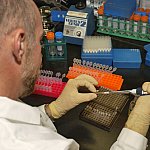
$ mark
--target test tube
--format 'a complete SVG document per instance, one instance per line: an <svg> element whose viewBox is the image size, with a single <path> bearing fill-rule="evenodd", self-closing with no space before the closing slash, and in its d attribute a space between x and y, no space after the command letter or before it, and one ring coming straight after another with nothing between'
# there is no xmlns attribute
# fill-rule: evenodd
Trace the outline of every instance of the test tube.
<svg viewBox="0 0 150 150"><path fill-rule="evenodd" d="M123 34L125 30L125 19L121 17L119 20L119 29L121 34Z"/></svg>
<svg viewBox="0 0 150 150"><path fill-rule="evenodd" d="M46 36L47 40L50 45L49 48L49 52L50 56L55 56L56 54L56 47L53 45L50 44L54 43L54 32L47 32Z"/></svg>
<svg viewBox="0 0 150 150"><path fill-rule="evenodd" d="M115 16L114 15L112 24L113 30L113 32L117 32L118 26L118 18L119 17Z"/></svg>
<svg viewBox="0 0 150 150"><path fill-rule="evenodd" d="M136 37L138 32L139 32L140 26L140 21L141 17L140 13L135 13L133 17L134 22L133 25L133 31L134 31L133 33Z"/></svg>
<svg viewBox="0 0 150 150"><path fill-rule="evenodd" d="M127 19L125 25L126 23L126 28L125 26L126 30L126 35L131 35L131 28L132 20Z"/></svg>
<svg viewBox="0 0 150 150"><path fill-rule="evenodd" d="M112 29L112 16L107 14L104 15L108 16L106 18L106 30L108 31Z"/></svg>
<svg viewBox="0 0 150 150"><path fill-rule="evenodd" d="M98 19L99 21L98 22L100 27L103 27L104 21L104 6L100 6L98 10ZM103 28L100 29L103 30Z"/></svg>
<svg viewBox="0 0 150 150"><path fill-rule="evenodd" d="M61 44L63 41L63 33L61 32L56 32L55 35L56 42L60 44L59 45L57 47L57 53L59 56L63 56L64 54L64 48L62 44L61 46Z"/></svg>
<svg viewBox="0 0 150 150"><path fill-rule="evenodd" d="M141 16L141 33L143 34L139 34L142 36L140 37L145 37L147 35L145 35L147 32L147 26L148 20L148 16L144 15L146 16Z"/></svg>

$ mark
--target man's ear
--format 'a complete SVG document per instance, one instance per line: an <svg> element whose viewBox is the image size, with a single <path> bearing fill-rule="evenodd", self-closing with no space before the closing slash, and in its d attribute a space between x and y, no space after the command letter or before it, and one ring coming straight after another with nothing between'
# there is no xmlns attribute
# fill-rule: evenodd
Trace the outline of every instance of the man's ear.
<svg viewBox="0 0 150 150"><path fill-rule="evenodd" d="M25 52L25 48L24 50L25 46L25 31L24 30L20 28L21 29L16 29L13 35L13 52L12 52L14 57L15 57L16 62L20 64L22 60L23 56Z"/></svg>

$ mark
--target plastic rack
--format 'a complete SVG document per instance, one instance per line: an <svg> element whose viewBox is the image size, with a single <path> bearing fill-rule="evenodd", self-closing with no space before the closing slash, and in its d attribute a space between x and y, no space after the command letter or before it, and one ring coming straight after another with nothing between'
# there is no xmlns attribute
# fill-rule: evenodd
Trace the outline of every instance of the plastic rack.
<svg viewBox="0 0 150 150"><path fill-rule="evenodd" d="M119 18L113 18L112 16L100 15L99 14L97 21L97 28L98 26L97 32L106 34L111 35L117 36L125 38L129 38L131 39L143 41L150 42L150 32L149 34L150 29L150 25L149 23L145 23L144 26L142 23L136 24L136 22L132 20L124 19L117 17ZM136 32L134 32L135 25L139 30ZM143 28L145 31L145 33L143 35L142 30Z"/></svg>
<svg viewBox="0 0 150 150"><path fill-rule="evenodd" d="M66 42L64 38L63 41L60 43L59 43L55 41L52 43L48 43L47 39L45 37L43 47L45 55L46 61L50 61L61 60L67 60L67 51ZM61 56L59 56L56 52L56 55L52 56L50 55L49 51L49 47L51 47L54 46L57 50L57 46L62 46L64 51L64 54Z"/></svg>
<svg viewBox="0 0 150 150"><path fill-rule="evenodd" d="M53 72L51 71L45 70L41 70L42 73L41 74L37 80L34 87L34 91L33 94L43 95L45 96L57 98L60 95L66 84L66 82L62 82L62 79L64 76L65 78L65 74L62 75L62 78L60 78L59 78L61 74L60 73L56 73L56 77L52 77Z"/></svg>
<svg viewBox="0 0 150 150"><path fill-rule="evenodd" d="M87 62L85 61L84 60L82 65L77 63L80 61L81 64L81 61L82 60L75 60L74 59L74 64L73 67L70 67L68 72L66 76L68 79L72 79L77 77L78 76L82 74L86 74L94 77L98 82L98 86L102 86L113 90L120 90L121 86L122 86L123 80L122 76L114 74L111 73L117 70L115 69L117 68L112 68L112 66L105 65L99 64L94 63L92 68L92 62L87 61ZM88 66L85 66L85 62L86 64Z"/></svg>
<svg viewBox="0 0 150 150"><path fill-rule="evenodd" d="M80 119L94 125L107 131L110 131L115 123L117 119L121 113L123 109L128 101L129 100L133 99L135 97L132 95L128 95L115 93L112 93L108 94L104 94L106 95L100 94L99 94L97 98L90 102L89 103L84 109L81 113L80 115ZM111 91L103 87L100 87L99 91L102 92L107 91Z"/></svg>

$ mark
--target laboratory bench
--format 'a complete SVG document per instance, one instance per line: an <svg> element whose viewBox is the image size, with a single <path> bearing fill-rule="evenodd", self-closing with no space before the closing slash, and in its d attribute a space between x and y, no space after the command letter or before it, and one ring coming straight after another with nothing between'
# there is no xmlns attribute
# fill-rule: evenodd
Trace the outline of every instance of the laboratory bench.
<svg viewBox="0 0 150 150"><path fill-rule="evenodd" d="M68 113L57 120L54 123L59 133L67 138L72 138L76 140L80 145L80 150L109 150L111 146L116 140L122 128L123 128L128 117L128 114L129 102L128 102L115 123L111 130L112 131L107 131L81 120L79 116L87 104L88 103L83 103L68 112ZM150 67L146 66L145 67L144 61L146 53L146 52L143 47L144 45L149 43L138 41L115 37L112 36L112 44L113 48L136 48L140 49L142 58L142 61L141 68L137 69L117 69L116 74L122 75L122 76L124 80L121 90L125 90L134 89L141 86L145 81L150 81ZM43 68L52 70L55 72L67 73L69 65L70 66L72 66L72 62L73 58L80 58L81 50L82 46L77 45L67 44L68 55L67 60L68 61L49 62L43 61ZM31 95L23 99L24 102L30 105L34 106L38 106L45 103L49 103L55 99L53 98L37 95ZM149 131L146 138L150 139L150 132ZM150 150L150 142L149 145L148 143L149 147L146 150Z"/></svg>

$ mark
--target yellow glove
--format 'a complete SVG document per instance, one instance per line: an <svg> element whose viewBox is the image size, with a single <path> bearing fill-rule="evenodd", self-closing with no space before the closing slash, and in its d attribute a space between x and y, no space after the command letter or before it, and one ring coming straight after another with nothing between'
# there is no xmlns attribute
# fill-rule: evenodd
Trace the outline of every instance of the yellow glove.
<svg viewBox="0 0 150 150"><path fill-rule="evenodd" d="M145 82L142 86L143 91L150 93L150 82Z"/></svg>
<svg viewBox="0 0 150 150"><path fill-rule="evenodd" d="M65 114L65 113L79 104L83 102L89 101L97 97L98 96L94 93L80 93L79 94L78 89L80 86L84 86L87 87L89 91L94 92L96 92L96 89L94 85L97 85L98 83L94 78L88 75L83 74L74 79L70 79L67 83L64 89L59 97L54 101L48 105L49 109L49 116L51 116L56 119L57 118L58 118Z"/></svg>
<svg viewBox="0 0 150 150"><path fill-rule="evenodd" d="M148 130L150 123L150 95L146 95L148 96L143 96L139 97L134 108L129 116L129 117L126 123L125 127L130 129L143 135L144 136L146 136L146 134Z"/></svg>

